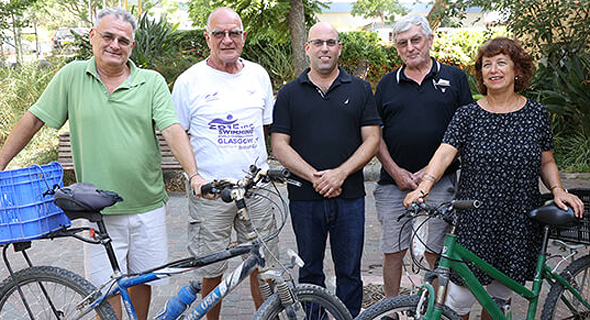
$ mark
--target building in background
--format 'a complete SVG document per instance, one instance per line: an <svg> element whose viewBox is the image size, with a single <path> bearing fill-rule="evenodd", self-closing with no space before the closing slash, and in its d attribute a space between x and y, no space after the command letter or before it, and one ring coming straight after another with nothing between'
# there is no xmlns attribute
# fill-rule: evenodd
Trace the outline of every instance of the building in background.
<svg viewBox="0 0 590 320"><path fill-rule="evenodd" d="M326 1L328 8L323 9L321 13L317 14L318 21L327 22L335 26L341 32L360 30L376 31L384 42L392 42L392 36L391 25L383 26L381 21L378 17L367 19L360 16L353 16L351 13L354 1L334 1L330 2ZM485 12L479 7L468 8L464 19L460 22L464 28L482 28L494 22L498 19L498 14ZM407 12L426 16L432 7L432 3L418 0L400 0L400 4L405 8ZM439 28L439 31L452 32L453 28Z"/></svg>

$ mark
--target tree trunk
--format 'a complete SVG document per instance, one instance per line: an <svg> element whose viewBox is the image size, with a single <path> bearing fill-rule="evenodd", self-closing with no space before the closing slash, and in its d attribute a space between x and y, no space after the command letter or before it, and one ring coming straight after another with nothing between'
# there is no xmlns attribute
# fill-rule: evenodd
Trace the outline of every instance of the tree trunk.
<svg viewBox="0 0 590 320"><path fill-rule="evenodd" d="M290 7L288 17L288 21L291 40L291 44L293 56L293 62L295 77L297 76L307 68L308 64L305 54L304 47L306 40L306 30L303 0L290 0Z"/></svg>
<svg viewBox="0 0 590 320"><path fill-rule="evenodd" d="M447 4L445 0L435 0L431 9L427 16L427 19L433 32L436 32L436 29L440 26L442 17L442 15L445 11L447 6Z"/></svg>
<svg viewBox="0 0 590 320"><path fill-rule="evenodd" d="M14 13L11 13L13 37L14 41L13 42L15 50L16 62L18 65L22 65L22 46L20 42L20 34L19 29L17 26L17 21Z"/></svg>

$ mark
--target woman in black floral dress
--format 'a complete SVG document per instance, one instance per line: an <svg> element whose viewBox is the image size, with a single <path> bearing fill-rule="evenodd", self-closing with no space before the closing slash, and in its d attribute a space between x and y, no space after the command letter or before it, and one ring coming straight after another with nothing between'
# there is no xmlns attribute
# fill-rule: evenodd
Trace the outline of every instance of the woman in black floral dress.
<svg viewBox="0 0 590 320"><path fill-rule="evenodd" d="M527 213L541 205L538 183L539 176L553 195L556 204L565 209L565 204L573 206L576 216L581 216L584 204L574 195L568 193L561 183L552 152L553 147L550 124L545 107L516 93L525 89L533 75L531 57L515 41L505 38L495 38L481 47L475 65L479 89L485 96L478 101L460 108L449 125L441 145L428 166L422 182L403 202L407 206L429 192L431 188L454 158L460 154L462 164L457 199L476 199L482 201L481 208L461 211L457 241L471 251L521 284L533 276L536 259L541 243L541 228L527 217ZM447 304L466 320L475 298L458 280L453 279L454 283L449 286ZM486 286L492 296L508 300L512 291L472 267L479 281ZM488 314L482 314L482 319L489 319Z"/></svg>

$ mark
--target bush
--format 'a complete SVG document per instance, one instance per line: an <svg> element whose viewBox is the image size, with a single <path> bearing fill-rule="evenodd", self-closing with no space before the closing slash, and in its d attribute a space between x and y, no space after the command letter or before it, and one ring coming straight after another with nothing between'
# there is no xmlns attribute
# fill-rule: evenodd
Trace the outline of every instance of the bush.
<svg viewBox="0 0 590 320"><path fill-rule="evenodd" d="M434 58L443 63L456 66L464 70L472 67L478 51L479 47L489 40L496 37L503 36L507 36L506 28L502 27L494 27L494 28L477 31L469 30L459 30L453 34L438 32L435 37L431 53Z"/></svg>
<svg viewBox="0 0 590 320"><path fill-rule="evenodd" d="M361 61L368 61L369 68L366 80L370 82L374 88L382 76L401 65L401 61L398 56L395 48L382 45L378 36L375 32L364 31L340 32L340 40L343 44L342 53L340 59L340 64L347 72L352 73L357 67Z"/></svg>
<svg viewBox="0 0 590 320"><path fill-rule="evenodd" d="M246 59L257 63L264 67L269 74L274 90L277 91L284 85L298 76L295 73L293 65L293 56L291 50L291 42L280 43L274 40L272 36L259 34L254 37L248 38L244 47L243 56Z"/></svg>
<svg viewBox="0 0 590 320"><path fill-rule="evenodd" d="M62 59L56 59L46 63L30 63L14 67L0 68L0 103L0 144L4 144L12 129L24 114L38 99L55 74L66 62ZM57 130L44 126L10 164L10 168L24 167L34 163L43 164L57 159L58 134Z"/></svg>
<svg viewBox="0 0 590 320"><path fill-rule="evenodd" d="M554 137L555 149L554 154L556 161L561 169L568 172L590 172L590 137L584 135L580 133L574 133L570 134L556 134Z"/></svg>
<svg viewBox="0 0 590 320"><path fill-rule="evenodd" d="M175 48L175 33L179 23L173 24L168 22L166 16L162 16L157 23L154 19L150 19L146 11L141 17L138 22L137 29L135 33L135 43L130 59L136 63L140 68L154 69L166 58L174 54Z"/></svg>
<svg viewBox="0 0 590 320"><path fill-rule="evenodd" d="M164 60L173 55L177 48L178 34L176 30L178 24L172 24L167 21L166 16L162 16L160 21L156 22L155 19L151 19L146 11L140 18L137 23L137 28L135 34L135 45L129 58L139 67L149 69L154 69L163 64ZM75 39L74 47L78 48L76 55L71 60L85 60L90 58L93 54L91 45L87 34L83 35L74 33Z"/></svg>
<svg viewBox="0 0 590 320"><path fill-rule="evenodd" d="M561 64L540 65L534 79L534 85L535 91L531 92L531 96L535 97L545 105L551 114L552 124L556 142L555 157L559 164L569 170L578 171L590 171L590 53L563 59Z"/></svg>

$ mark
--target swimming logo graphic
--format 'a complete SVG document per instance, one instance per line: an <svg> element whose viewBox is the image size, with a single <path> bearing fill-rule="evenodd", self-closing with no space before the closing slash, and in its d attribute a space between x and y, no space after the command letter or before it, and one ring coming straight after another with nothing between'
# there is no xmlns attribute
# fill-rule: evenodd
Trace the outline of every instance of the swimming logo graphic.
<svg viewBox="0 0 590 320"><path fill-rule="evenodd" d="M217 142L220 147L236 147L240 149L247 149L256 148L258 144L258 137L255 137L255 127L253 123L241 123L230 114L228 114L225 119L219 118L215 118L208 123L209 129L217 131Z"/></svg>

